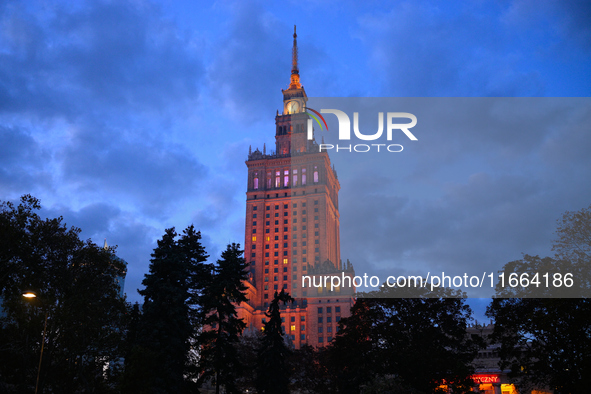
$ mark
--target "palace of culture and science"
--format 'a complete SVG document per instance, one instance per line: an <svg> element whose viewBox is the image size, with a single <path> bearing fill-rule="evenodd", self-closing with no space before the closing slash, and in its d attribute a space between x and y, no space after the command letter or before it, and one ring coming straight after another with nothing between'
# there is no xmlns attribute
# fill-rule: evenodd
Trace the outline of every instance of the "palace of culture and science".
<svg viewBox="0 0 591 394"><path fill-rule="evenodd" d="M250 270L247 294L249 301L238 308L239 315L251 329L261 329L266 319L265 313L275 294L283 289L295 299L294 303L287 304L282 311L283 327L297 349L302 345L325 346L335 337L339 319L349 316L355 288L346 287L302 287L302 276L314 277L327 275L354 276L353 268L349 263L341 264L340 252L338 193L340 188L336 170L332 168L328 154L320 151L316 141L307 139L306 126L309 116L306 112L307 96L300 79L298 64L297 34L294 27L291 76L288 89L283 90L283 109L275 116L275 151L267 155L265 145L262 151L250 149L246 163L248 169L245 234L245 260L250 263Z"/></svg>

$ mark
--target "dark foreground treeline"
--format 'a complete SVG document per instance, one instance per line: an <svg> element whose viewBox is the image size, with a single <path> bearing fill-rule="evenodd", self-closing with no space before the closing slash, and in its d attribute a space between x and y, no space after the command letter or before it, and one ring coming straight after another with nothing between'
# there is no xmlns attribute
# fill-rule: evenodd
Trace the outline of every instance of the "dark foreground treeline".
<svg viewBox="0 0 591 394"><path fill-rule="evenodd" d="M24 196L18 206L5 202L0 205L0 294L3 312L0 316L0 393L187 393L210 392L243 393L433 393L450 388L455 393L467 392L473 387L471 362L485 341L465 334L471 313L463 298L452 298L446 289L437 294L417 293L411 298L393 298L396 294L377 293L375 298L357 299L349 318L342 319L336 338L324 349L305 347L295 351L282 331L281 309L292 298L282 291L272 300L263 332L249 331L237 316L236 305L246 301L247 267L238 244L230 244L214 264L201 244L201 234L191 225L180 234L168 228L154 251L140 293L144 298L143 306L128 304L120 294L119 280L125 276L125 264L114 256L113 251L79 239L79 229L65 227L61 218L41 219L36 212L40 202L31 196ZM500 298L492 300L487 313L497 322L491 341L501 344L502 368L509 369L519 387L547 387L558 393L586 392L587 377L591 375L591 303L583 297L567 299ZM528 256L504 266L505 273L542 270L575 272L577 286L588 286L591 239L591 210L566 213L558 226L555 258ZM529 295L515 290L498 289L498 294L520 297ZM22 293L33 290L38 297L25 299Z"/></svg>

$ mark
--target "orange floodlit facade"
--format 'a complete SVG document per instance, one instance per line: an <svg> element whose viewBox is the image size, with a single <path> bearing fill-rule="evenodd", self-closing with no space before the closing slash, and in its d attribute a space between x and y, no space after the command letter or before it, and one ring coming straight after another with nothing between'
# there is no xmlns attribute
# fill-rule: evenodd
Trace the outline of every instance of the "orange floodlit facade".
<svg viewBox="0 0 591 394"><path fill-rule="evenodd" d="M238 307L239 315L251 329L261 329L266 319L265 313L276 292L286 289L296 301L282 309L283 328L297 349L304 344L315 346L324 346L334 339L340 318L348 316L353 302L354 287L302 287L302 276L318 277L325 275L354 276L353 268L349 263L341 264L340 252L338 194L340 187L336 171L331 165L328 153L320 152L316 140L307 140L306 127L308 116L305 110L308 99L300 80L298 65L297 38L294 27L294 38L292 54L292 70L288 89L283 90L283 110L276 113L275 150L267 154L266 149L250 149L246 163L248 170L246 201L245 246L244 256L250 267L247 295L249 302Z"/></svg>

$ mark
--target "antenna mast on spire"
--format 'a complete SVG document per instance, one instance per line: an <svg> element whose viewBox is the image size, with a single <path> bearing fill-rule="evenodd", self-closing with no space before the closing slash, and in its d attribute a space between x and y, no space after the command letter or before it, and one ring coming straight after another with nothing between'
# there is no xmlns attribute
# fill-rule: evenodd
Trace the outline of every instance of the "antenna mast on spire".
<svg viewBox="0 0 591 394"><path fill-rule="evenodd" d="M298 58L297 36L296 29L296 25L294 25L293 43L292 54L292 68L291 73L290 84L289 89L301 89L301 84L299 79Z"/></svg>
<svg viewBox="0 0 591 394"><path fill-rule="evenodd" d="M292 73L299 73L298 66L298 53L297 40L296 25L294 25L293 43L292 54Z"/></svg>

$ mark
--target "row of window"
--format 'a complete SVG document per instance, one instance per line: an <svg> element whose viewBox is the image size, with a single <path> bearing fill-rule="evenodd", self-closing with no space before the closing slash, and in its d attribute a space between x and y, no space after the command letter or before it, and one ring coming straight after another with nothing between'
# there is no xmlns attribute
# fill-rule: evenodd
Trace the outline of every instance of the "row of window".
<svg viewBox="0 0 591 394"><path fill-rule="evenodd" d="M330 316L326 316L326 323L332 323L332 317ZM323 317L318 317L318 323L323 323L324 321ZM335 319L336 322L339 322L341 318L340 316L336 316Z"/></svg>
<svg viewBox="0 0 591 394"><path fill-rule="evenodd" d="M336 313L340 313L341 311L341 310L340 306L335 306L334 308ZM319 314L323 314L323 307L318 307L317 309L317 313ZM326 307L326 313L332 313L332 307Z"/></svg>
<svg viewBox="0 0 591 394"><path fill-rule="evenodd" d="M303 231L307 230L307 225L303 225L301 229ZM253 221L252 223L253 227L257 227L257 221ZM314 228L318 229L319 227L319 223L315 223ZM257 233L256 228L253 228L252 234L256 234ZM282 231L287 232L288 231L288 227L284 227ZM293 230L292 231L296 232L297 230L297 226L293 226ZM274 232L277 233L279 232L279 227L276 227ZM265 233L270 233L270 228L266 228Z"/></svg>
<svg viewBox="0 0 591 394"><path fill-rule="evenodd" d="M304 208L301 212L302 215L306 215L308 213L307 212ZM295 210L292 213L293 216L297 216L299 211ZM284 217L288 216L288 212L284 210L283 215ZM278 218L279 216L279 212L275 212L274 217ZM318 214L319 210L318 208L314 208L314 212ZM253 219L256 219L257 217L257 213L253 213ZM268 212L265 216L266 218L270 218L270 214ZM255 209L254 209L255 211L257 210ZM296 205L298 204L293 204ZM316 219L317 221L317 216Z"/></svg>
<svg viewBox="0 0 591 394"><path fill-rule="evenodd" d="M278 188L290 186L290 170L286 169L282 171L278 170L274 171L274 177L271 175L273 174L270 170L266 174L266 189ZM291 186L305 186L307 183L307 177L306 168L301 168L301 183L299 183L298 175L298 169L293 169L291 172ZM254 171L253 189L258 190L259 188L259 171ZM314 183L319 183L319 176L318 167L314 165L313 178Z"/></svg>

